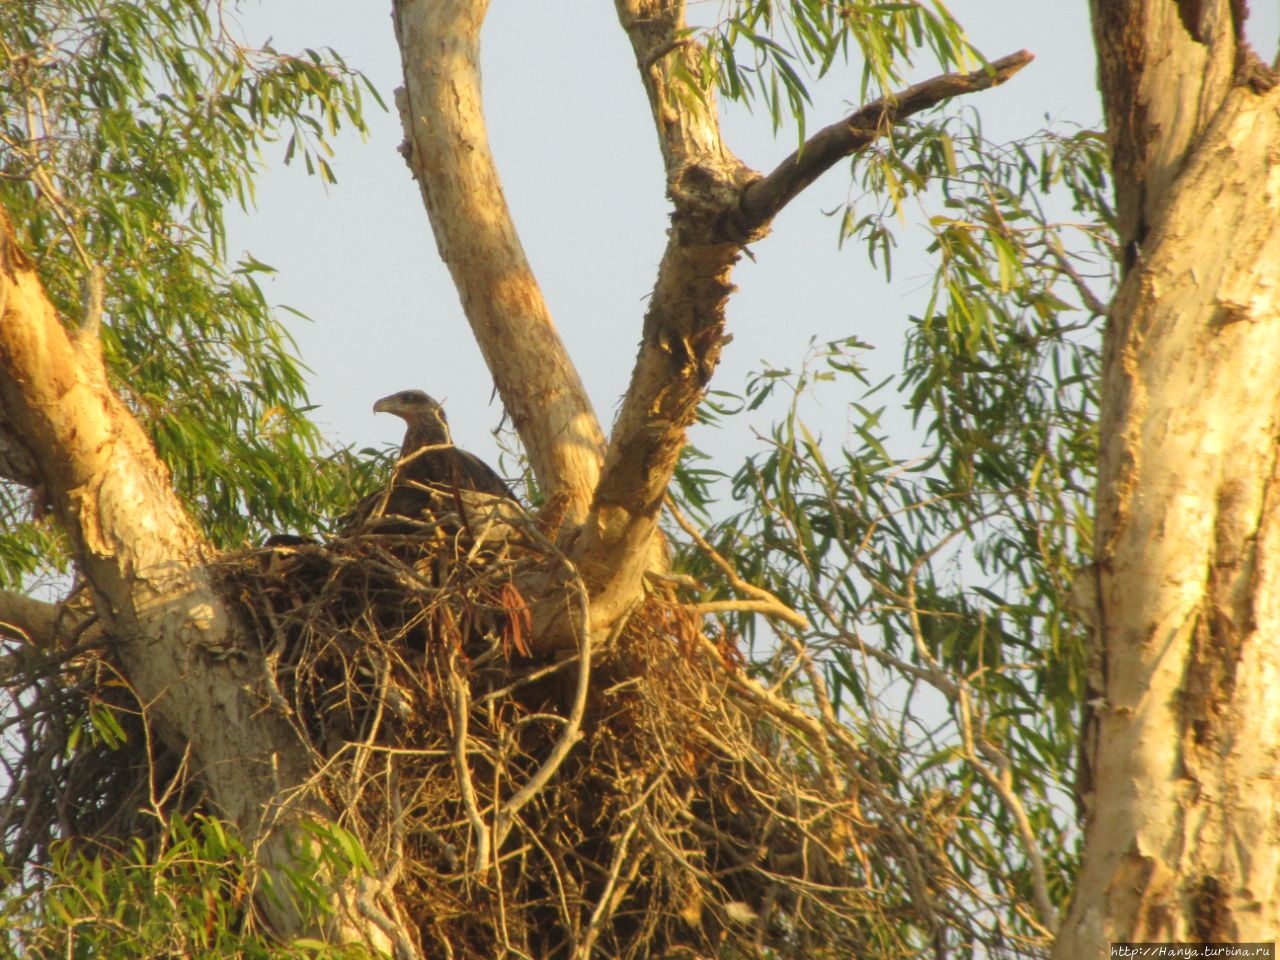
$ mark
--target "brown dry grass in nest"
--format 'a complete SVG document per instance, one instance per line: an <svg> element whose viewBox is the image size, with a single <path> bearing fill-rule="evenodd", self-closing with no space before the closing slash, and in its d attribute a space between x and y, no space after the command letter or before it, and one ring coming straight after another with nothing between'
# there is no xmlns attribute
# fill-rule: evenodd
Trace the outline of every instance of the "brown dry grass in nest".
<svg viewBox="0 0 1280 960"><path fill-rule="evenodd" d="M400 944L407 955L454 958L715 956L912 957L951 913L947 890L961 883L937 848L948 831L946 807L906 810L881 780L893 768L844 726L834 726L748 675L707 633L710 621L671 599L651 595L611 641L541 657L519 584L561 578L564 608L574 609L572 570L535 531L510 531L499 547L462 550L448 537L359 536L322 545L250 551L220 564L222 587L260 639L274 669L278 702L313 755L316 788L378 866L381 893L371 911L415 932L419 942ZM104 764L60 789L99 790L93 809L141 809L159 777L154 756L135 757L123 768Z"/></svg>
<svg viewBox="0 0 1280 960"><path fill-rule="evenodd" d="M279 681L323 772L319 785L395 889L386 913L414 921L424 956L659 956L684 950L692 955L829 957L911 955L947 912L948 862L930 848L945 826L902 808L878 778L874 754L846 728L836 730L744 673L707 634L706 618L669 599L650 596L616 639L593 645L588 678L579 655L539 656L517 585L561 562L545 541L513 535L498 551L473 550L470 562L459 562L454 543L398 550L378 538L299 550L291 558L272 557L249 595L273 598L256 616L280 647Z"/></svg>

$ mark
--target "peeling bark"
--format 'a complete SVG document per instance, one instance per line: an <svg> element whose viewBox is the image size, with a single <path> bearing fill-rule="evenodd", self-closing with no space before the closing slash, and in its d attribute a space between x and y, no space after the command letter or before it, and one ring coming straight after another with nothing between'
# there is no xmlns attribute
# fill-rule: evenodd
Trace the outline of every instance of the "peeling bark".
<svg viewBox="0 0 1280 960"><path fill-rule="evenodd" d="M1280 657L1280 295L1280 98L1231 81L1239 53L1227 3L1200 5L1189 27L1187 5L1130 2L1094 5L1103 91L1112 132L1122 237L1134 252L1111 310L1106 340L1093 621L1099 653L1098 694L1086 756L1091 775L1084 868L1056 953L1061 958L1104 956L1111 941L1269 941L1280 927L1280 839L1277 835L1280 709L1274 690Z"/></svg>

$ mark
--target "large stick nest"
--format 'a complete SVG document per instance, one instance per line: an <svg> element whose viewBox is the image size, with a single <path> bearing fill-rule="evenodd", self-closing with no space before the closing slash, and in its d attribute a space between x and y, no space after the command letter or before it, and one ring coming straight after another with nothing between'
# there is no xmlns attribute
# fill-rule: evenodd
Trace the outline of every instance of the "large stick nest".
<svg viewBox="0 0 1280 960"><path fill-rule="evenodd" d="M219 563L220 583L262 642L276 682L268 708L288 715L313 757L317 789L376 864L376 891L359 908L365 918L391 934L399 955L429 957L786 957L916 956L958 918L960 880L942 851L953 807L943 801L907 809L891 785L892 763L851 731L795 704L783 681L773 688L753 676L720 628L667 595L651 593L617 637L585 636L585 590L566 560L528 524L515 524L501 538L477 541L464 533L368 534L321 544L252 550ZM91 832L126 836L146 821L159 791L177 808L197 802L177 761L137 734L125 745L81 744L75 776L36 763L50 809L87 811L78 821L29 832L26 854L37 857L43 835ZM62 698L102 705L102 672L111 668L108 651L82 652L60 668ZM533 625L554 621L577 628L578 646L545 653ZM531 608L532 584L551 597Z"/></svg>

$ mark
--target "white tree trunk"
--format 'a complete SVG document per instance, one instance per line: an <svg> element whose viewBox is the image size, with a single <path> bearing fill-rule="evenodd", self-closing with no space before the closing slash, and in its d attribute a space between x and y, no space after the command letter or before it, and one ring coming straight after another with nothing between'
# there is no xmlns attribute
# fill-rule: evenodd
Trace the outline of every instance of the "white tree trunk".
<svg viewBox="0 0 1280 960"><path fill-rule="evenodd" d="M206 566L206 546L171 487L169 475L140 426L108 384L95 325L69 333L48 300L32 266L17 245L6 212L0 208L0 406L6 435L30 473L17 479L39 484L73 543L78 567L90 587L103 631L115 641L128 680L155 727L178 754L189 748L194 771L208 789L219 815L236 824L247 842L258 845L270 869L293 862L290 841L301 818L328 819L314 795L295 792L311 775L310 757L268 695L268 668L257 643L245 642L224 603L212 588ZM264 898L260 906L281 935L298 934L304 928L291 903ZM30 603L5 602L32 624L44 615Z"/></svg>
<svg viewBox="0 0 1280 960"><path fill-rule="evenodd" d="M1085 751L1093 788L1086 794L1086 864L1056 950L1062 960L1106 956L1113 941L1272 941L1280 925L1280 636L1280 164L1280 89L1261 93L1246 84L1247 52L1237 46L1227 3L1202 5L1208 27L1202 30L1180 18L1176 3L1124 3L1095 6L1103 86L1113 138L1121 238L1127 257L1127 271L1111 310L1105 355L1099 496L1091 616L1098 646L1095 702Z"/></svg>

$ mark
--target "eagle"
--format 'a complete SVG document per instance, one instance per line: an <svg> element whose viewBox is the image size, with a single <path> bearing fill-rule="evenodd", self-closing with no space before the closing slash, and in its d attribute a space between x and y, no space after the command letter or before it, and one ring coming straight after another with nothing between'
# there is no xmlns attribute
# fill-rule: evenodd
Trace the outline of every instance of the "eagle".
<svg viewBox="0 0 1280 960"><path fill-rule="evenodd" d="M445 413L441 405L421 390L406 390L378 400L373 407L374 412L391 413L404 419L407 425L397 470L422 483L436 485L449 490L468 490L514 500L512 492L503 479L490 467L476 456L454 446Z"/></svg>
<svg viewBox="0 0 1280 960"><path fill-rule="evenodd" d="M363 500L343 525L345 532L354 532L361 528L390 533L420 532L419 524L380 520L392 516L418 522L452 512L464 517L484 504L472 494L512 501L516 499L505 481L490 467L476 456L457 447L453 442L445 413L441 405L422 390L404 390L378 400L373 407L374 413L391 413L404 419L407 426L396 466L388 488Z"/></svg>

